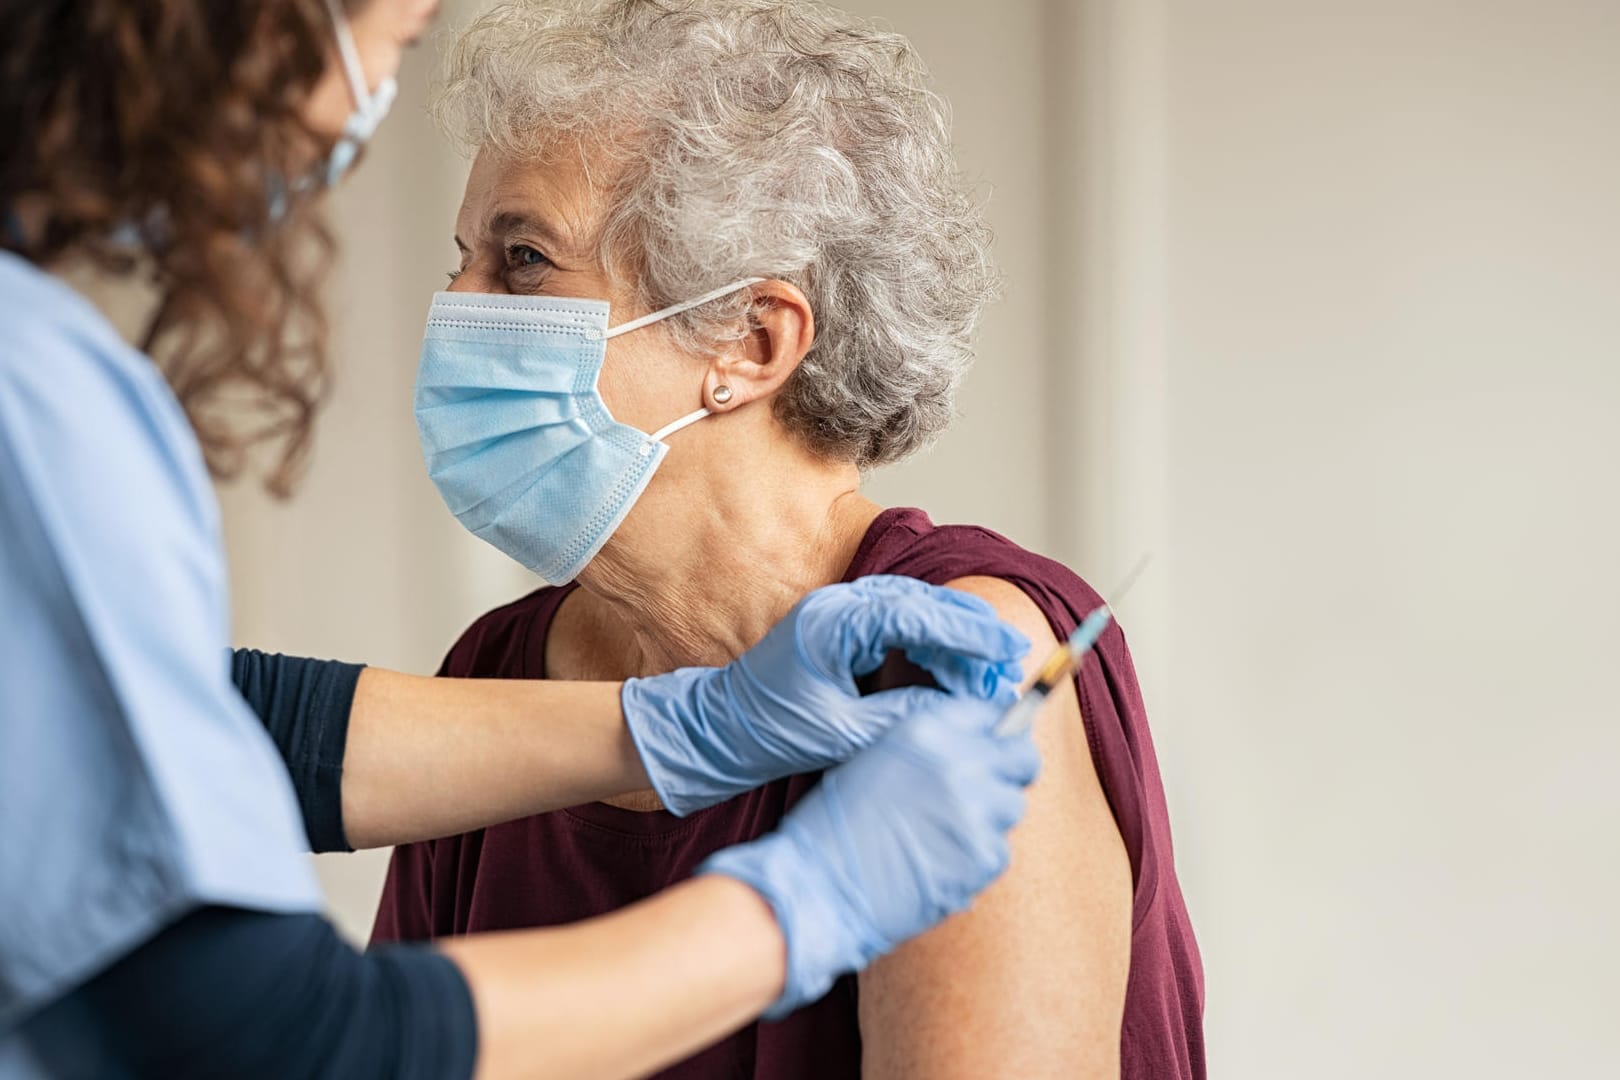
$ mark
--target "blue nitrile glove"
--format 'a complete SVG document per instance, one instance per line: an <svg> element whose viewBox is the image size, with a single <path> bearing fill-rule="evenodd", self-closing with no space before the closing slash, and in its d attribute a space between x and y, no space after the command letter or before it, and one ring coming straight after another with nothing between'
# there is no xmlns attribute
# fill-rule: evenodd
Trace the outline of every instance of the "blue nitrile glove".
<svg viewBox="0 0 1620 1080"><path fill-rule="evenodd" d="M997 618L991 605L969 594L898 576L875 576L816 590L804 598L752 649L724 668L691 668L625 683L621 699L627 723L654 788L670 812L681 816L784 776L817 770L848 759L901 718L933 703L938 691L909 688L860 697L854 679L878 669L890 649L902 650L913 663L930 671L944 689L971 696L987 697L1006 679L1017 679L1017 662L1028 650L1027 638Z"/></svg>
<svg viewBox="0 0 1620 1080"><path fill-rule="evenodd" d="M698 870L737 878L758 891L773 909L788 946L785 989L765 1016L776 1019L823 996L840 974L862 970L869 962L960 909L1004 870L1009 857L1006 833L1023 815L1025 787L1039 772L1039 756L1027 732L1002 738L992 732L1011 690L998 703L940 694L933 709L908 716L857 757L827 772L818 786L789 811L775 834L715 853Z"/></svg>

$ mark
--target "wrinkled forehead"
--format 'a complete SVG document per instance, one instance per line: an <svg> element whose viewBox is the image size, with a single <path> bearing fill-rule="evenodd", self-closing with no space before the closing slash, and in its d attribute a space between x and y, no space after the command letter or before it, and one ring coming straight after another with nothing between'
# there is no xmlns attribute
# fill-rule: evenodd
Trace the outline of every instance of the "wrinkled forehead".
<svg viewBox="0 0 1620 1080"><path fill-rule="evenodd" d="M516 222L526 222L542 231L549 243L576 249L596 237L599 231L599 211L587 180L588 172L576 155L556 153L519 157L489 148L476 154L455 221L455 233L470 245L509 231Z"/></svg>
<svg viewBox="0 0 1620 1080"><path fill-rule="evenodd" d="M594 251L611 206L615 182L622 171L612 165L610 156L572 139L554 139L520 155L490 147L480 150L474 158L456 223L458 237L470 245L493 238L520 220L545 234L544 238L563 252L579 255Z"/></svg>

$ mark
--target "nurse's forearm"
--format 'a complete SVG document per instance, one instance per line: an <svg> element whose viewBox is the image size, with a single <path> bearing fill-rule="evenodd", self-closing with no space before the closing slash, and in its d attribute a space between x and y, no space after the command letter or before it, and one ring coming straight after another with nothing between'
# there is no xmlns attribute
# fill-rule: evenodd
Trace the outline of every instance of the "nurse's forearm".
<svg viewBox="0 0 1620 1080"><path fill-rule="evenodd" d="M478 1077L482 1080L546 1076L609 1080L641 1076L691 1055L753 1019L780 994L785 980L786 946L772 910L756 892L732 878L711 874L686 882L626 909L571 926L476 935L442 942L441 947L466 975L478 1016Z"/></svg>
<svg viewBox="0 0 1620 1080"><path fill-rule="evenodd" d="M261 719L284 759L296 790L312 849L319 851L382 846L449 835L541 812L651 787L622 716L619 683L427 678L334 662L237 649L231 655L232 679L246 702Z"/></svg>
<svg viewBox="0 0 1620 1080"><path fill-rule="evenodd" d="M349 844L355 848L378 847L450 835L525 816L651 787L621 713L620 684L555 681L428 678L369 668L360 677L350 715L341 786L343 824Z"/></svg>

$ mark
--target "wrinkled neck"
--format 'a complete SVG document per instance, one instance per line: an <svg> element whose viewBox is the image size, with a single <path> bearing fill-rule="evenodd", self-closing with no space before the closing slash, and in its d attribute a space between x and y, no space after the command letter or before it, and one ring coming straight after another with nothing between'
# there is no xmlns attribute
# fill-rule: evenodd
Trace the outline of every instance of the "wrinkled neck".
<svg viewBox="0 0 1620 1080"><path fill-rule="evenodd" d="M859 493L859 473L851 464L822 462L793 446L776 446L773 451L733 458L722 467L686 469L679 477L657 477L628 519L580 578L580 585L611 614L630 647L631 666L642 674L684 666L725 664L756 643L807 591L842 579L870 523L882 509ZM671 459L682 450L679 438L672 446Z"/></svg>

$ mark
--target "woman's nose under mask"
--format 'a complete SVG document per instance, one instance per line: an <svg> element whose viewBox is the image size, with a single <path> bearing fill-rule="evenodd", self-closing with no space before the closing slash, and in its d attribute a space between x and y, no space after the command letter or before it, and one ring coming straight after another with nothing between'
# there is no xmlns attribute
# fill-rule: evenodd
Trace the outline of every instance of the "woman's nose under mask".
<svg viewBox="0 0 1620 1080"><path fill-rule="evenodd" d="M669 448L664 439L710 414L703 407L650 434L614 420L597 391L608 339L639 329L764 280L750 277L610 329L607 301L570 298L439 292L432 301L421 353L415 396L415 413L426 469L452 513L468 529L554 586L572 581L612 535L646 487Z"/></svg>

